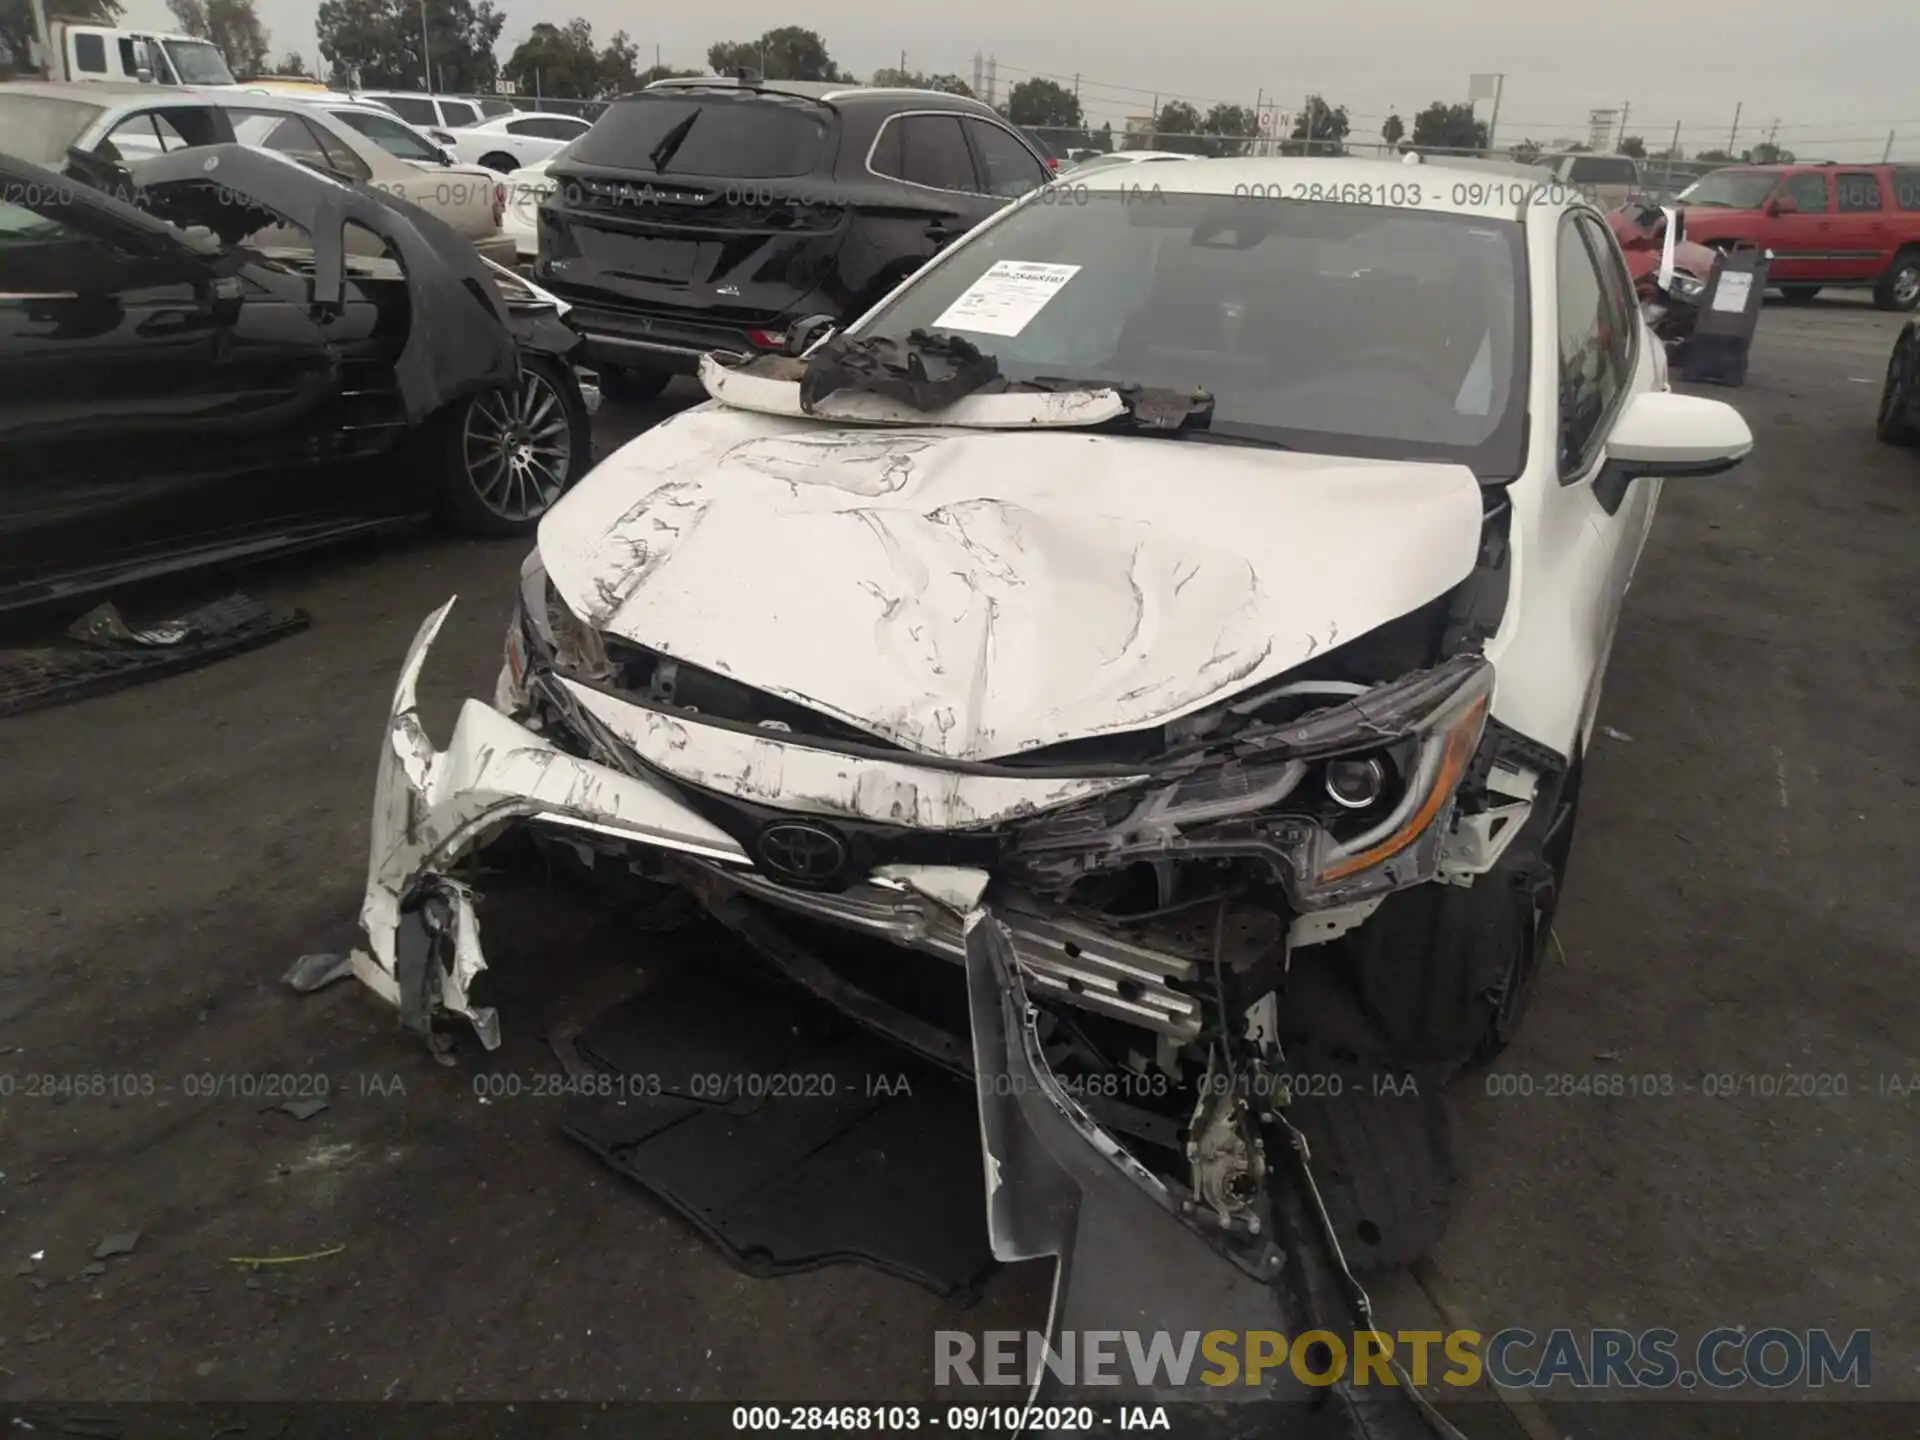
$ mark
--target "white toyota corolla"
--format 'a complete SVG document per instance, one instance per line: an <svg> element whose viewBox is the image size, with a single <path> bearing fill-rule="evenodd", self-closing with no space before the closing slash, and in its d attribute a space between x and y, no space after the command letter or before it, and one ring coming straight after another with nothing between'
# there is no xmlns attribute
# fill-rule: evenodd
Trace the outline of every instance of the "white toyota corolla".
<svg viewBox="0 0 1920 1440"><path fill-rule="evenodd" d="M1010 1136L1069 1123L1112 1183L1142 1190L1221 1253L1259 1244L1264 1147L1246 1078L1323 1050L1450 1068L1492 1053L1512 1035L1547 945L1610 647L1664 479L1724 472L1751 450L1749 428L1729 405L1673 393L1608 224L1575 195L1520 170L1304 159L1191 161L1095 171L1036 192L954 245L850 327L795 356L708 357L708 402L655 426L600 463L542 522L493 703L469 699L444 750L420 726L414 686L447 609L427 618L403 666L382 752L357 974L423 1032L452 1011L497 1045L497 1016L471 998L484 959L468 876L477 851L519 830L691 894L777 966L877 1030L979 1076L991 1235L1001 1256L1071 1250L1016 1178L1032 1156ZM972 1034L957 1034L833 975L838 932L891 941L901 967L965 967ZM1102 1070L1163 1079L1102 1117L1077 1101L1071 1074Z"/></svg>

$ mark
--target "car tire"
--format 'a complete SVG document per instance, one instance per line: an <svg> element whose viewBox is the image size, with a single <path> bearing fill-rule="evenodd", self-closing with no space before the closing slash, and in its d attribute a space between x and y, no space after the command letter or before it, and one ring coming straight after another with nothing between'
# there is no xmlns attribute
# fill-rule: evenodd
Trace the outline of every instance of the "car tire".
<svg viewBox="0 0 1920 1440"><path fill-rule="evenodd" d="M1916 432L1908 417L1914 405L1914 388L1920 377L1915 375L1917 346L1906 334L1897 343L1889 360L1876 419L1875 434L1880 441L1891 445L1910 446L1916 442Z"/></svg>
<svg viewBox="0 0 1920 1440"><path fill-rule="evenodd" d="M650 369L639 369L621 365L601 364L594 367L599 376L603 395L623 402L638 403L653 399L663 392L673 377L670 371Z"/></svg>
<svg viewBox="0 0 1920 1440"><path fill-rule="evenodd" d="M519 167L519 161L513 156L503 152L494 152L482 157L479 163L484 167L500 173L510 173Z"/></svg>
<svg viewBox="0 0 1920 1440"><path fill-rule="evenodd" d="M1873 295L1875 306L1881 310L1905 313L1920 307L1920 247L1909 246L1898 253L1874 288Z"/></svg>
<svg viewBox="0 0 1920 1440"><path fill-rule="evenodd" d="M1821 291L1822 287L1818 285L1796 284L1786 284L1779 287L1782 300L1788 305L1804 305L1810 303Z"/></svg>
<svg viewBox="0 0 1920 1440"><path fill-rule="evenodd" d="M591 423L580 389L569 368L546 356L523 356L519 381L511 391L486 390L454 405L445 423L441 511L448 524L467 533L495 538L532 534L542 518L591 464Z"/></svg>

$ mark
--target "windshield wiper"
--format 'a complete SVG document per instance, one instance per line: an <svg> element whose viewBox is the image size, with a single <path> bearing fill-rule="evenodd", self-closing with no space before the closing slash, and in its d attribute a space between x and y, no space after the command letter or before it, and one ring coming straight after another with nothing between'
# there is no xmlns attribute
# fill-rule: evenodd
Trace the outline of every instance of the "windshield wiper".
<svg viewBox="0 0 1920 1440"><path fill-rule="evenodd" d="M663 172L665 164L669 162L682 144L702 112L696 108L667 132L650 152L649 157L657 174Z"/></svg>

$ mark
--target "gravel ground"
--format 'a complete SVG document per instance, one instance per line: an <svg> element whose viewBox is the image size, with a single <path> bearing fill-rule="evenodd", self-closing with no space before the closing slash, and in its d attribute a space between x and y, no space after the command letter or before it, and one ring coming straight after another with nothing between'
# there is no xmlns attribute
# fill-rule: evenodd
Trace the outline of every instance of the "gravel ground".
<svg viewBox="0 0 1920 1440"><path fill-rule="evenodd" d="M423 683L430 729L443 736L460 696L489 692L522 547L427 536L302 560L247 578L251 593L313 612L311 631L207 670L0 726L0 1140L0 1393L11 1399L932 1399L931 1330L1030 1327L1045 1313L1045 1267L1007 1268L967 1311L860 1267L769 1281L744 1278L685 1226L557 1134L551 1101L477 1101L469 1069L441 1069L356 985L298 999L275 982L296 955L346 945L363 878L373 753L397 664L421 616L452 592L460 597ZM1786 1325L1873 1330L1875 1393L1920 1399L1920 1248L1911 1222L1920 1099L1914 999L1915 589L1920 456L1875 445L1871 417L1897 320L1844 297L1766 314L1748 385L1726 393L1756 430L1755 458L1730 476L1670 485L1615 648L1554 964L1525 1033L1497 1068L1458 1096L1464 1175L1436 1266L1454 1302L1478 1327ZM665 949L583 906L561 905L489 945L508 986L502 1070L545 1069L544 1028ZM226 1076L330 1077L331 1108L299 1120ZM1427 1296L1403 1277L1379 1287L1385 1329L1432 1321ZM678 388L662 403L600 415L600 444L611 447L690 397ZM70 1095L29 1096L35 1075L97 1076ZM1590 1075L1626 1076L1641 1094L1587 1095ZM138 1232L131 1253L93 1261L114 1232ZM231 1258L326 1253L253 1271ZM684 957L715 941L700 931L674 942Z"/></svg>

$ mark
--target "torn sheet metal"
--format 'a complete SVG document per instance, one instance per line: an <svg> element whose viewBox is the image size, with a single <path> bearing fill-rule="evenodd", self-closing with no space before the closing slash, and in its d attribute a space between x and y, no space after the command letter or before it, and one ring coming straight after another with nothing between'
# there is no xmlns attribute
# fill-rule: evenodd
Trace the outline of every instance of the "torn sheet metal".
<svg viewBox="0 0 1920 1440"><path fill-rule="evenodd" d="M1470 470L1448 464L1405 464L1198 445L1167 441L1059 430L1012 433L949 429L844 430L716 406L686 412L607 457L541 524L540 553L562 600L589 625L829 715L907 748L960 760L1003 757L1057 742L1161 724L1266 680L1435 598L1472 572L1479 549L1483 500Z"/></svg>
<svg viewBox="0 0 1920 1440"><path fill-rule="evenodd" d="M923 413L886 396L855 390L839 391L816 402L810 410L801 404L800 381L805 362L781 357L758 357L744 365L728 365L711 352L700 360L699 377L709 396L732 408L791 418L813 418L841 423L886 425L953 426L975 429L1022 429L1096 426L1122 417L1128 410L1119 393L1112 389L1046 391L1027 389L968 395L937 411Z"/></svg>
<svg viewBox="0 0 1920 1440"><path fill-rule="evenodd" d="M68 645L0 652L0 718L113 692L144 681L191 670L246 652L308 628L310 617L304 610L275 611L239 593L151 626L133 628L112 604L102 604L68 630Z"/></svg>
<svg viewBox="0 0 1920 1440"><path fill-rule="evenodd" d="M329 177L277 154L236 144L196 147L141 161L132 168L143 209L184 227L199 224L235 241L254 229L261 208L305 230L313 245L312 304L323 307L339 306L344 296L347 224L362 226L385 242L405 272L411 309L407 339L393 370L411 422L417 423L463 395L510 387L519 371L518 352L502 300L474 246L444 221L399 196Z"/></svg>
<svg viewBox="0 0 1920 1440"><path fill-rule="evenodd" d="M997 359L961 337L915 330L905 341L886 336L856 337L840 333L809 352L799 388L802 407L814 414L819 403L839 391L854 389L880 395L921 413L944 409L999 377Z"/></svg>
<svg viewBox="0 0 1920 1440"><path fill-rule="evenodd" d="M1236 1259L1204 1237L1183 1207L1184 1197L1129 1154L1054 1080L1034 1027L1038 1013L1027 997L1007 934L990 911L977 911L967 919L966 939L969 1007L983 1151L989 1236L996 1258L1006 1262L1054 1257L1056 1268L1046 1333L1059 1354L1063 1335L1105 1331L1158 1332L1288 1330L1286 1316L1275 1288L1285 1257L1269 1244ZM1124 1365L1117 1382L1089 1388L1074 1398L1119 1401L1274 1398L1273 1386L1202 1387L1196 1369L1186 1384L1140 1387ZM1034 1399L1062 1398L1054 1373L1044 1367L1031 1375Z"/></svg>
<svg viewBox="0 0 1920 1440"><path fill-rule="evenodd" d="M360 919L367 944L352 954L354 973L420 1029L437 1009L467 1016L488 1049L499 1043L493 1013L470 1006L467 987L485 966L471 893L444 872L510 821L524 820L586 838L603 836L744 866L746 857L734 840L652 784L576 759L478 701L466 701L446 751L436 751L417 715L417 686L421 668L454 602L450 600L423 623L408 652L396 686L377 768L368 877Z"/></svg>
<svg viewBox="0 0 1920 1440"><path fill-rule="evenodd" d="M1146 778L1141 776L1091 778L1009 777L934 771L913 764L859 756L783 740L776 732L752 733L701 724L627 702L580 683L560 679L575 701L649 764L692 785L784 810L885 822L933 831L959 829L1000 822L1111 791Z"/></svg>

